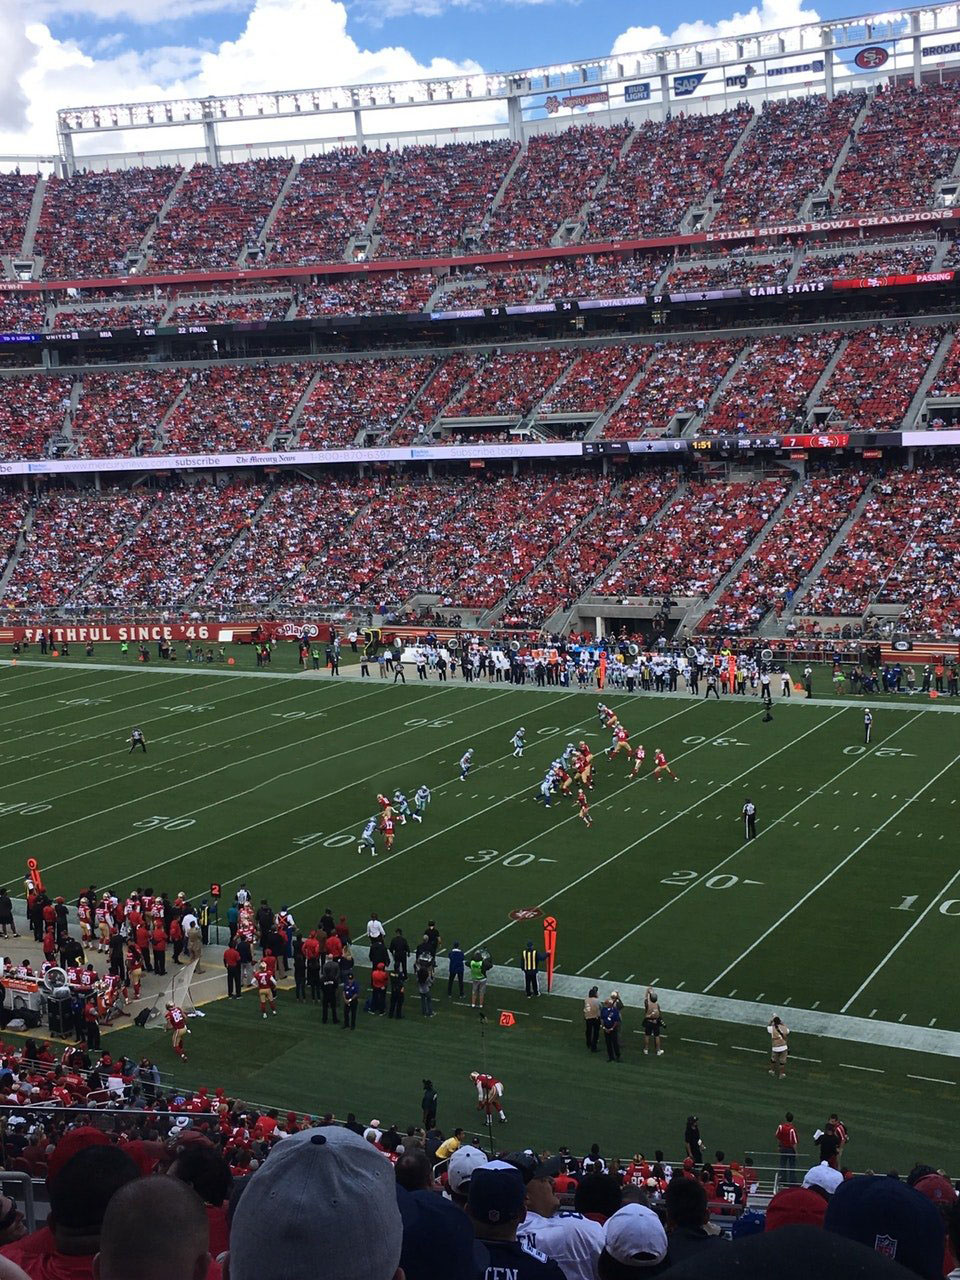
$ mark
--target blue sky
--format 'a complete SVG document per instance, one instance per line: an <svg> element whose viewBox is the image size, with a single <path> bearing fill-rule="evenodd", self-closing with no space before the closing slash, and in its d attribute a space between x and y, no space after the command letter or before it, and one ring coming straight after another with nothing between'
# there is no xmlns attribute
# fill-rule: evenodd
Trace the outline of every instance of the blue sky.
<svg viewBox="0 0 960 1280"><path fill-rule="evenodd" d="M705 22L710 25L749 12L751 5L709 0L649 4L625 3L619 0L423 0L346 0L347 30L364 47L401 46L424 64L439 56L455 61L475 60L487 69L509 69L609 52L618 35L632 26L656 26L669 35L681 23ZM54 1L48 23L54 35L92 49L107 36L120 36L127 47L144 51L158 44L212 48L238 37L253 6L252 0L224 0L221 8L202 6L200 12L178 19L139 23L122 17L99 18L95 0L85 12L79 0L75 12L66 11ZM825 19L863 11L861 4L822 0L806 7ZM782 5L788 22L797 5ZM774 24L763 21L745 24L744 29Z"/></svg>
<svg viewBox="0 0 960 1280"><path fill-rule="evenodd" d="M826 0L679 0L672 3L626 3L622 0L0 0L0 154L53 153L56 148L56 113L59 108L165 98L443 76L478 70L506 70L620 51L637 51L675 40L707 39L841 16L860 7ZM490 108L476 103L442 124L490 123ZM134 150L146 141L139 135L113 136L112 147ZM386 129L415 126L382 121ZM154 137L149 145L172 145ZM425 118L414 127L432 127Z"/></svg>

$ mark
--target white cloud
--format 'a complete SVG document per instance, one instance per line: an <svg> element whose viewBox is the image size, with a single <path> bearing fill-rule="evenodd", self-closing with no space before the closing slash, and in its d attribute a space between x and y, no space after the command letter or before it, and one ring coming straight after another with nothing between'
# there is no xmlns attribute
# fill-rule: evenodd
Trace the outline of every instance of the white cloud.
<svg viewBox="0 0 960 1280"><path fill-rule="evenodd" d="M712 23L702 21L684 22L668 33L659 26L633 26L621 33L614 42L611 52L615 54L626 54L668 44L711 41L772 29L801 25L820 21L820 16L815 9L804 7L804 0L763 0L744 12L734 12L731 16Z"/></svg>
<svg viewBox="0 0 960 1280"><path fill-rule="evenodd" d="M47 24L32 21L34 10L30 0L3 0L0 11L0 153L55 153L56 110L66 107L294 88L459 75L481 71L477 63L435 58L425 65L403 47L364 48L348 33L346 7L337 0L254 0L237 36L209 49L159 45L136 51L58 39ZM503 118L500 106L482 101L457 108L438 106L416 111L368 113L364 120L368 133L483 123ZM224 142L315 136L352 130L352 117L347 117L337 126L322 119L251 123L221 129ZM95 150L112 150L197 145L201 139L187 129L153 133L103 134ZM81 0L87 5L119 5L122 0Z"/></svg>

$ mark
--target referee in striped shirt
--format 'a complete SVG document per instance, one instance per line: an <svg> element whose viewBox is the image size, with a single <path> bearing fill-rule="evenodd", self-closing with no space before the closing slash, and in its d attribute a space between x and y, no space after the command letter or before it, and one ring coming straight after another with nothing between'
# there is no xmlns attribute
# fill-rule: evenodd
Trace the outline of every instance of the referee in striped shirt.
<svg viewBox="0 0 960 1280"><path fill-rule="evenodd" d="M742 817L744 822L745 834L745 840L749 841L756 838L757 834L756 827L756 805L748 798L745 802L742 809Z"/></svg>

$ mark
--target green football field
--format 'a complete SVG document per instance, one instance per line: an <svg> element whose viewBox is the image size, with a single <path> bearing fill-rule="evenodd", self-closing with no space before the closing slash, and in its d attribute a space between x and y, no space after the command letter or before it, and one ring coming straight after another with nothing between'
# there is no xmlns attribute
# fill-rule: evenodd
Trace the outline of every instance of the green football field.
<svg viewBox="0 0 960 1280"><path fill-rule="evenodd" d="M468 1071L484 1060L507 1084L508 1113L519 1140L554 1145L600 1139L611 1151L659 1145L677 1153L687 1111L698 1111L708 1145L765 1152L781 1110L791 1107L810 1129L838 1108L860 1141L849 1153L860 1164L949 1159L939 1119L960 1081L952 1055L960 1021L951 978L960 923L957 713L949 706L905 699L875 705L872 745L864 747L862 701L776 699L772 723L764 723L757 700L606 695L637 743L664 749L680 781L627 780L627 760L606 761L593 692L392 681L296 675L284 651L274 673L255 678L249 653L240 650L236 669L162 670L48 661L0 667L3 712L0 877L16 884L30 855L39 858L49 890L71 896L88 883L203 895L218 880L229 901L240 881L311 928L325 906L346 914L359 942L371 910L415 940L434 917L446 943L488 947L497 966L515 968L524 942L542 937L540 921L516 922L510 913L533 907L558 919L558 995L529 1003L514 989L491 985L487 1011L516 1010L518 1026L506 1029L442 998L433 1021L420 1019L414 983L404 1026L363 1016L356 1036L317 1026L319 1015L285 998L280 1017L264 1027L251 1001L211 1004L192 1038L185 1083L223 1083L253 1101L414 1119L421 1075L441 1084L441 1124L470 1123ZM607 989L655 983L663 992L669 1051L663 1059L643 1059L629 997L621 1066L586 1056L579 1023L579 994L587 978ZM537 783L566 742L586 736L598 755L589 831L569 801L538 804ZM412 791L423 781L434 791L426 822L399 829L392 855L358 855L356 838L380 791ZM788 1082L766 1076L764 1020L775 1011L795 1024ZM170 1065L166 1036L129 1029L114 1038L123 1047ZM758 838L745 844L740 810L748 795L758 808ZM150 752L129 756L125 740L133 723L144 726ZM508 741L519 724L526 727L528 751L516 761ZM456 763L469 746L476 765L464 784Z"/></svg>

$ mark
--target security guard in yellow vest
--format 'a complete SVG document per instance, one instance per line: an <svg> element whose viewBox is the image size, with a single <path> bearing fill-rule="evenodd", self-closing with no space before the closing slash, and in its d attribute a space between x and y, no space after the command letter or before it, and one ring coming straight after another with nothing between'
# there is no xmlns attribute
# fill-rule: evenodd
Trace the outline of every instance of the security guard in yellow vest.
<svg viewBox="0 0 960 1280"><path fill-rule="evenodd" d="M538 952L532 942L528 941L522 952L521 959L525 982L525 993L528 998L540 995L538 976L539 963L545 958L545 953Z"/></svg>
<svg viewBox="0 0 960 1280"><path fill-rule="evenodd" d="M206 899L203 899L196 913L201 934L203 944L207 945L209 938L209 907Z"/></svg>

